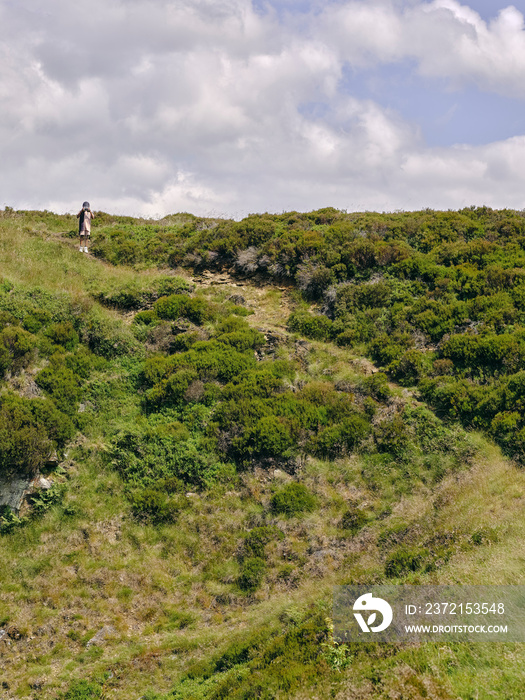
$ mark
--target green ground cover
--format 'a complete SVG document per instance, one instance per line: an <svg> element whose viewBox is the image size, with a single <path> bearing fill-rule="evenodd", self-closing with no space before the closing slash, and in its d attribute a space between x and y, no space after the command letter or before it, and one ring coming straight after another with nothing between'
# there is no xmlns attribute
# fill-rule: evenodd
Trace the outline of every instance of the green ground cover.
<svg viewBox="0 0 525 700"><path fill-rule="evenodd" d="M521 466L523 342L521 294L525 221L519 212L483 210L356 215L328 209L312 213L252 216L240 222L203 219L183 214L153 222L101 215L94 221L92 257L76 250L73 218L44 212L0 212L0 475L44 472L55 484L19 518L6 511L0 514L0 629L0 691L7 698L138 698L183 700L221 698L519 698L523 686L524 646L517 644L338 645L331 633L331 586L342 583L522 583L525 479ZM234 275L216 285L198 281L203 269ZM88 643L103 629L102 642Z"/></svg>

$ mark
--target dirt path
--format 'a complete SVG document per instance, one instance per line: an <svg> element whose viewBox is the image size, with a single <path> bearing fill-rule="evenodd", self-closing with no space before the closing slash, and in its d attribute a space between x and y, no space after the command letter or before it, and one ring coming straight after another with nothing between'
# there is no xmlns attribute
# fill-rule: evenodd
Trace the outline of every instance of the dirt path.
<svg viewBox="0 0 525 700"><path fill-rule="evenodd" d="M287 333L286 322L293 309L293 305L290 296L293 287L277 286L270 285L259 279L249 279L233 276L226 272L219 273L210 271L206 271L201 274L191 276L191 280L198 288L221 287L232 297L243 297L237 303L243 304L253 312L247 319L251 325L263 331L271 331L283 333Z"/></svg>

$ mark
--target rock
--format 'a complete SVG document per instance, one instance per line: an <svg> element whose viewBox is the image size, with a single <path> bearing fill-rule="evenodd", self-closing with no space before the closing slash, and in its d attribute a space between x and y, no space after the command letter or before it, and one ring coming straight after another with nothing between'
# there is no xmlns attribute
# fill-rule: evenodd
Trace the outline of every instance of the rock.
<svg viewBox="0 0 525 700"><path fill-rule="evenodd" d="M56 451L56 450L47 458L46 463L49 468L54 467L58 465L60 461L60 459Z"/></svg>
<svg viewBox="0 0 525 700"><path fill-rule="evenodd" d="M229 297L228 298L227 300L235 304L240 306L244 306L246 305L246 301L244 297L242 295L238 294L234 294Z"/></svg>
<svg viewBox="0 0 525 700"><path fill-rule="evenodd" d="M264 330L259 328L258 330L264 334L266 339L266 345L271 348L275 348L284 345L286 342L286 334L271 330Z"/></svg>
<svg viewBox="0 0 525 700"><path fill-rule="evenodd" d="M20 477L14 476L10 478L0 480L0 506L4 505L9 506L12 511L18 512L26 495L31 489L32 477Z"/></svg>
<svg viewBox="0 0 525 700"><path fill-rule="evenodd" d="M93 645L102 645L108 637L115 633L115 629L109 625L103 627L86 643L86 647L88 648Z"/></svg>
<svg viewBox="0 0 525 700"><path fill-rule="evenodd" d="M52 488L53 484L50 480L47 479L42 476L40 476L35 482L34 484L35 488L46 490Z"/></svg>
<svg viewBox="0 0 525 700"><path fill-rule="evenodd" d="M0 632L0 642L7 634L7 630L5 629L1 629Z"/></svg>
<svg viewBox="0 0 525 700"><path fill-rule="evenodd" d="M184 495L186 495L186 497L198 497L199 495L198 493L192 492L188 492Z"/></svg>

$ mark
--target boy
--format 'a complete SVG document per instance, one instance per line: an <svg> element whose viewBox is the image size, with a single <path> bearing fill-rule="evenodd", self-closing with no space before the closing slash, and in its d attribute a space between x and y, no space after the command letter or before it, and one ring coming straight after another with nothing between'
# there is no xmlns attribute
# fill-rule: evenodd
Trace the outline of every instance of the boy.
<svg viewBox="0 0 525 700"><path fill-rule="evenodd" d="M94 219L94 215L90 208L89 202L85 201L82 206L81 211L77 214L77 218L79 218L79 227L80 247L78 251L88 253L87 243L90 238L90 230L91 220Z"/></svg>

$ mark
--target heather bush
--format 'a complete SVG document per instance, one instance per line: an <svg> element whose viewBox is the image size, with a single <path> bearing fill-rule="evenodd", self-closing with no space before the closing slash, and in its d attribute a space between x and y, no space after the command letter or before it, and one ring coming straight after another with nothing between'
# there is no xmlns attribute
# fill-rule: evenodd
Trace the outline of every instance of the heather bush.
<svg viewBox="0 0 525 700"><path fill-rule="evenodd" d="M333 278L331 270L325 266L307 261L299 265L296 274L296 280L298 288L305 293L306 298L313 299L320 299L324 291L328 288Z"/></svg>
<svg viewBox="0 0 525 700"><path fill-rule="evenodd" d="M315 454L324 458L334 459L343 455L356 448L360 441L370 433L370 427L368 422L362 415L355 415L343 420L340 424L330 425L320 430L311 440L308 448Z"/></svg>
<svg viewBox="0 0 525 700"><path fill-rule="evenodd" d="M363 386L366 392L375 399L382 402L386 401L391 397L392 392L388 384L387 374L380 372L376 372L363 380Z"/></svg>
<svg viewBox="0 0 525 700"><path fill-rule="evenodd" d="M28 365L31 360L36 344L36 340L34 336L18 326L8 325L0 332L0 374L5 373L8 369L12 372L17 372Z"/></svg>
<svg viewBox="0 0 525 700"><path fill-rule="evenodd" d="M413 348L411 348L389 364L387 369L392 376L402 385L409 385L417 384L431 369L431 359L428 353L421 352Z"/></svg>
<svg viewBox="0 0 525 700"><path fill-rule="evenodd" d="M293 312L290 316L287 322L287 327L291 332L300 334L316 340L329 340L332 336L333 322L325 316L321 315L313 315L307 312Z"/></svg>
<svg viewBox="0 0 525 700"><path fill-rule="evenodd" d="M249 324L242 318L235 316L229 316L218 323L215 332L215 337L218 341L229 345L242 352L251 349L255 349L261 347L265 342L265 336L260 332L251 328Z"/></svg>
<svg viewBox="0 0 525 700"><path fill-rule="evenodd" d="M244 555L248 557L257 557L263 559L265 558L265 546L275 539L282 540L284 537L284 533L276 527L270 526L260 526L252 529L246 536L244 542Z"/></svg>
<svg viewBox="0 0 525 700"><path fill-rule="evenodd" d="M110 317L99 308L94 306L80 319L79 326L80 340L94 353L108 359L137 352L139 347L130 329L119 319Z"/></svg>
<svg viewBox="0 0 525 700"><path fill-rule="evenodd" d="M66 350L73 351L79 343L79 336L72 323L69 320L68 322L56 323L52 324L46 329L45 334L54 344L59 345Z"/></svg>
<svg viewBox="0 0 525 700"><path fill-rule="evenodd" d="M261 418L243 440L244 451L251 455L255 455L261 457L282 457L286 458L291 456L295 442L291 433L289 426L285 420L278 420L273 416L269 416Z"/></svg>
<svg viewBox="0 0 525 700"><path fill-rule="evenodd" d="M405 333L397 333L393 334L381 333L376 336L369 345L369 351L372 357L377 364L383 367L387 367L397 360L399 360L403 355L412 345L413 341L409 334Z"/></svg>
<svg viewBox="0 0 525 700"><path fill-rule="evenodd" d="M149 284L138 280L110 290L98 290L93 293L93 297L104 305L124 310L131 310L148 308L161 297L177 294L188 293L192 290L192 285L180 277L161 277L153 279Z"/></svg>
<svg viewBox="0 0 525 700"><path fill-rule="evenodd" d="M398 578L408 573L420 570L424 565L429 556L428 549L416 547L400 546L387 557L385 564L385 575L389 578Z"/></svg>
<svg viewBox="0 0 525 700"><path fill-rule="evenodd" d="M150 522L156 525L164 523L173 522L176 518L177 510L176 505L165 492L154 488L146 488L141 490L132 492L129 498L133 515L138 520L144 522Z"/></svg>
<svg viewBox="0 0 525 700"><path fill-rule="evenodd" d="M316 506L316 498L308 489L304 484L292 482L273 494L270 503L270 509L273 514L282 515L289 517L312 511Z"/></svg>
<svg viewBox="0 0 525 700"><path fill-rule="evenodd" d="M66 365L62 356L54 356L50 364L38 373L35 379L37 384L54 402L62 412L70 415L76 412L81 393L81 387L80 378L71 368Z"/></svg>
<svg viewBox="0 0 525 700"><path fill-rule="evenodd" d="M162 297L155 303L154 308L155 312L159 318L170 320L175 320L179 318L185 318L194 323L200 325L215 318L216 313L210 304L204 299L196 297L191 297L184 294L175 294L167 297Z"/></svg>
<svg viewBox="0 0 525 700"><path fill-rule="evenodd" d="M283 383L282 379L271 372L270 369L255 370L246 372L232 379L234 380L225 386L222 391L222 396L226 401L231 399L238 400L248 398L268 398L277 394L282 387Z"/></svg>
<svg viewBox="0 0 525 700"><path fill-rule="evenodd" d="M19 322L18 319L9 312L8 311L0 310L0 332L4 330L4 328L10 325L18 325Z"/></svg>
<svg viewBox="0 0 525 700"><path fill-rule="evenodd" d="M132 321L137 324L143 324L147 326L153 325L158 322L158 317L153 310L143 310L145 311L140 311L136 313Z"/></svg>
<svg viewBox="0 0 525 700"><path fill-rule="evenodd" d="M75 681L71 684L69 689L65 694L60 696L64 700L95 700L103 697L103 688L99 683L93 682L89 682L85 680L78 680L80 681Z"/></svg>
<svg viewBox="0 0 525 700"><path fill-rule="evenodd" d="M113 441L110 451L110 457L113 465L129 485L134 487L158 489L160 482L174 477L186 484L197 487L204 487L209 481L213 480L218 461L213 453L203 445L200 437L191 437L187 429L179 423L163 424L156 426L147 423L140 427L120 433Z"/></svg>
<svg viewBox="0 0 525 700"><path fill-rule="evenodd" d="M342 529L347 531L354 535L366 525L368 519L364 511L354 505L350 505L345 511L342 516L339 525Z"/></svg>
<svg viewBox="0 0 525 700"><path fill-rule="evenodd" d="M189 387L198 377L198 373L192 369L183 369L174 372L164 379L155 384L156 385L144 393L144 405L150 409L156 408L174 406L179 406L183 403L187 391Z"/></svg>
<svg viewBox="0 0 525 700"><path fill-rule="evenodd" d="M46 399L24 399L13 394L3 394L0 400L0 475L18 474L23 475L31 475L44 465L54 450L63 446L65 442L73 433L73 427L68 417L58 411L53 404Z"/></svg>
<svg viewBox="0 0 525 700"><path fill-rule="evenodd" d="M240 574L238 580L238 584L241 589L247 592L254 592L260 585L266 571L266 563L261 557L249 557L243 561Z"/></svg>
<svg viewBox="0 0 525 700"><path fill-rule="evenodd" d="M260 253L259 249L253 246L246 249L238 251L236 255L235 266L240 272L247 274L253 274L259 267L259 262L258 260Z"/></svg>
<svg viewBox="0 0 525 700"><path fill-rule="evenodd" d="M374 436L378 451L391 453L393 455L400 456L408 446L410 439L410 433L404 420L402 415L396 414L391 418L387 418L376 426L374 432Z"/></svg>

